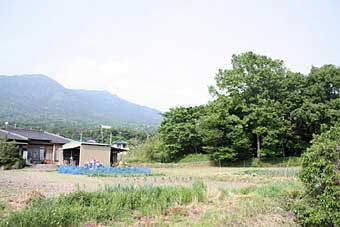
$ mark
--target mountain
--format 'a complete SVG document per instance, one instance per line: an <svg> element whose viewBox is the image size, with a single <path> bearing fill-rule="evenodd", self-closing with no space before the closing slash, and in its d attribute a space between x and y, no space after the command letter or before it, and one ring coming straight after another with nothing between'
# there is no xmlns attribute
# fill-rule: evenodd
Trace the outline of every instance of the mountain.
<svg viewBox="0 0 340 227"><path fill-rule="evenodd" d="M106 91L67 89L47 76L34 74L36 75L4 76L0 76L0 121L9 121L19 123L31 121L41 124L56 124L60 123L79 125L91 125L106 124L118 126L135 125L158 125L162 119L160 112L154 109L132 103L121 98Z"/></svg>

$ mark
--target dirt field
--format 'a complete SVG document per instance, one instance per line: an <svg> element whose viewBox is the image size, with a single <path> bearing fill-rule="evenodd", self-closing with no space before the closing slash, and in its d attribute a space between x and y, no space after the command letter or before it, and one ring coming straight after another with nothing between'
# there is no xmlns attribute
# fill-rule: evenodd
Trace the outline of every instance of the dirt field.
<svg viewBox="0 0 340 227"><path fill-rule="evenodd" d="M184 167L180 168L155 168L151 170L157 176L139 177L91 177L80 175L74 175L60 174L55 171L48 171L33 169L14 170L6 171L0 171L0 202L9 207L9 210L22 208L33 198L39 196L49 197L78 190L94 191L108 184L141 184L164 185L191 185L194 179L198 179L204 182L207 187L207 201L204 203L193 203L186 207L181 207L175 206L165 212L164 216L158 217L141 217L135 221L134 225L145 226L153 226L161 223L172 226L290 226L298 226L293 215L282 207L282 199L274 197L267 198L266 196L262 197L255 194L249 193L238 192L239 190L251 188L264 187L268 185L274 185L287 184L298 185L299 181L296 176L287 174L290 171L294 171L297 169L285 169L275 168L258 170L254 168L229 168L207 167ZM280 174L271 174L274 171ZM267 170L270 174L264 175L265 174Z"/></svg>

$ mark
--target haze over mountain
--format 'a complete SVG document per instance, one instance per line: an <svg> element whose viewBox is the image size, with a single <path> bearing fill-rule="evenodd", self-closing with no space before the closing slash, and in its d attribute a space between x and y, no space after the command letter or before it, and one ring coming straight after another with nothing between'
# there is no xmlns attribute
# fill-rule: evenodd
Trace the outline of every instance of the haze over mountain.
<svg viewBox="0 0 340 227"><path fill-rule="evenodd" d="M34 74L35 75L28 75L0 76L0 120L4 120L18 123L30 121L35 121L40 123L58 123L58 122L89 125L106 124L119 126L134 125L157 125L161 122L162 117L159 111L151 108L132 103L121 98L106 91L84 90L69 89L64 87L47 76Z"/></svg>

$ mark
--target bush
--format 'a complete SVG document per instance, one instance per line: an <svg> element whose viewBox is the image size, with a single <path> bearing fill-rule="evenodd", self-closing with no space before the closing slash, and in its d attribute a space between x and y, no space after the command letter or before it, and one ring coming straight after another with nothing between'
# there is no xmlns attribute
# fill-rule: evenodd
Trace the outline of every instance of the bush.
<svg viewBox="0 0 340 227"><path fill-rule="evenodd" d="M301 166L301 159L300 157L296 157L290 156L292 157L285 157L265 158L253 158L241 161L235 162L221 162L222 167L223 166L240 167L296 167ZM214 164L218 165L221 163L216 163Z"/></svg>
<svg viewBox="0 0 340 227"><path fill-rule="evenodd" d="M22 168L24 165L24 161L20 155L19 152L19 150L15 143L11 142L0 141L0 166L4 166L4 169L11 169L12 167L17 168Z"/></svg>
<svg viewBox="0 0 340 227"><path fill-rule="evenodd" d="M201 182L194 182L192 188L184 187L170 187L161 186L155 187L148 185L144 186L124 185L120 185L106 186L103 190L95 192L88 192L80 191L54 198L44 199L39 199L33 202L21 211L16 211L9 214L9 216L0 221L0 226L19 226L23 227L28 226L79 226L80 224L93 221L105 223L109 223L114 221L121 220L126 216L130 216L135 210L144 216L155 214L159 214L172 205L176 203L181 205L190 203L195 199L199 201L203 201L206 188Z"/></svg>
<svg viewBox="0 0 340 227"><path fill-rule="evenodd" d="M306 192L300 201L297 202L294 210L303 225L324 226L340 226L340 167L340 151L337 145L340 145L340 123L337 126L333 127L328 131L323 133L319 136L315 137L312 142L312 146L304 153L302 160L302 169L300 177L306 188Z"/></svg>
<svg viewBox="0 0 340 227"><path fill-rule="evenodd" d="M159 136L155 136L145 141L145 143L138 146L133 150L129 152L129 153L124 161L131 162L168 162L169 158L168 153L166 153L164 145Z"/></svg>
<svg viewBox="0 0 340 227"><path fill-rule="evenodd" d="M180 163L184 163L201 162L206 162L210 161L209 155L205 154L198 153L196 154L191 154L187 155L182 159L178 162Z"/></svg>

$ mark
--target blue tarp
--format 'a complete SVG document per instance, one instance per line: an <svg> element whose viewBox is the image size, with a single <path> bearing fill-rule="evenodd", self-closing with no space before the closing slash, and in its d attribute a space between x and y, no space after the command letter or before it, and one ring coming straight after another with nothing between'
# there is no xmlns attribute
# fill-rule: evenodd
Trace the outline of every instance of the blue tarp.
<svg viewBox="0 0 340 227"><path fill-rule="evenodd" d="M71 166L70 166L63 165L59 166L58 171L59 173L68 174L94 174L98 173L123 175L144 174L151 174L151 169L143 167L103 167L103 166L92 168L87 167Z"/></svg>

